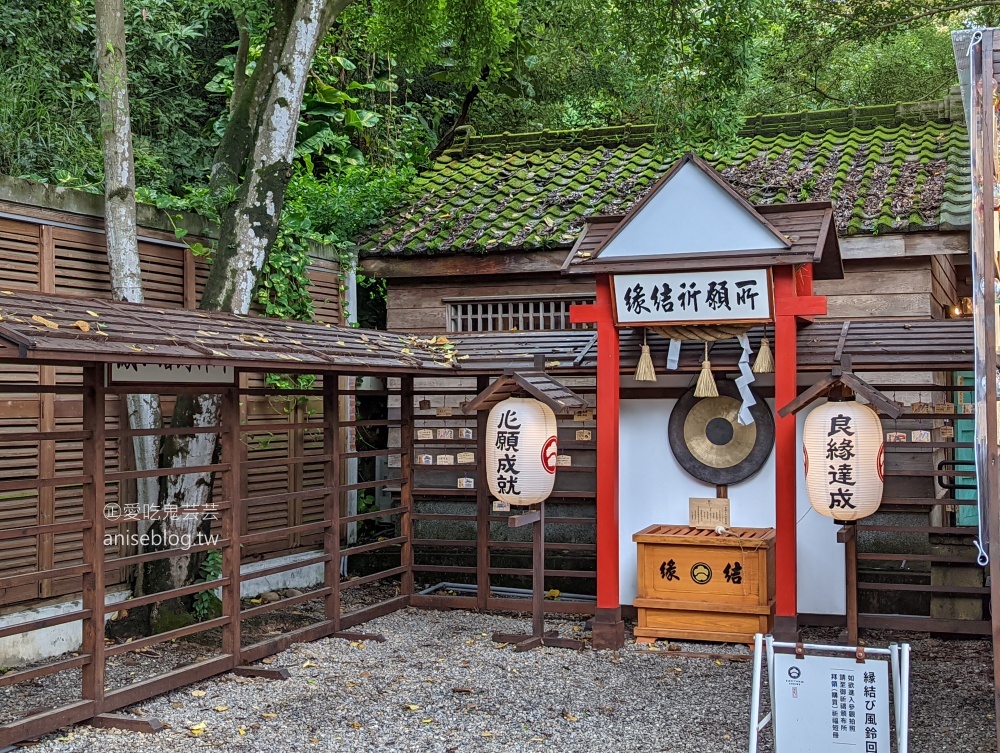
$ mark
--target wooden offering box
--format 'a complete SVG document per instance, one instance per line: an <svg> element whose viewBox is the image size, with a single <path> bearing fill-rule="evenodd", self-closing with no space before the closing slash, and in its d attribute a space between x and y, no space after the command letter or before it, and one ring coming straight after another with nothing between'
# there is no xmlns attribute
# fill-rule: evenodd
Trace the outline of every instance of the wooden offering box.
<svg viewBox="0 0 1000 753"><path fill-rule="evenodd" d="M775 586L774 529L732 528L733 536L685 526L653 525L632 536L638 547L638 597L634 603L638 610L638 625L633 633L642 642L651 642L657 638L668 638L705 641L752 643L755 633L769 633L773 627Z"/></svg>

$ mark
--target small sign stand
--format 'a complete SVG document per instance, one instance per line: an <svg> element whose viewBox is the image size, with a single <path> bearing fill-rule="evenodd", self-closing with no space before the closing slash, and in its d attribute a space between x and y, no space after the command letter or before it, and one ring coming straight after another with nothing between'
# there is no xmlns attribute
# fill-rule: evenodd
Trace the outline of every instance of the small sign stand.
<svg viewBox="0 0 1000 753"><path fill-rule="evenodd" d="M514 528L532 524L532 633L526 634L493 633L492 642L515 644L515 652L522 652L541 646L566 648L579 650L583 648L583 642L575 639L559 637L557 631L544 631L544 596L544 502L526 507L524 513L510 516L508 520L509 527Z"/></svg>
<svg viewBox="0 0 1000 753"><path fill-rule="evenodd" d="M862 753L890 753L890 736L886 701L888 678L891 678L893 715L896 722L896 753L908 753L910 644L891 643L888 648L878 648L778 642L770 635L764 636L758 633L755 637L749 753L757 753L760 731L770 724L774 733L774 753L825 753L832 750ZM771 711L761 719L762 659L766 653ZM847 732L841 733L846 716L846 707L856 711ZM831 736L843 735L827 742L820 729L828 729Z"/></svg>

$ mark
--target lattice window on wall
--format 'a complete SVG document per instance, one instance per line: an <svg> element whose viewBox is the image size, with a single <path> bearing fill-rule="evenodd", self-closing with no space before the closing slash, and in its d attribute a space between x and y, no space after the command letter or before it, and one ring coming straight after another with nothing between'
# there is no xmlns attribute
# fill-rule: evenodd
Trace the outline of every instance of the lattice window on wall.
<svg viewBox="0 0 1000 753"><path fill-rule="evenodd" d="M571 324L569 311L572 305L591 303L594 299L594 295L578 294L542 296L476 297L444 299L448 307L448 332L471 332L588 329L593 325Z"/></svg>

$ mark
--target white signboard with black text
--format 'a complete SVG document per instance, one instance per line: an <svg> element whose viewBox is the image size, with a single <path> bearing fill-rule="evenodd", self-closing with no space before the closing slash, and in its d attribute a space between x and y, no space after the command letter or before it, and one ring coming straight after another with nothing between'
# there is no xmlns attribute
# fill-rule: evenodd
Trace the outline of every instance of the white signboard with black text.
<svg viewBox="0 0 1000 753"><path fill-rule="evenodd" d="M706 324L716 322L737 322L756 323L770 321L773 315L770 273L768 269L701 271L678 273L651 273L616 275L612 277L616 320L619 325L649 325Z"/></svg>
<svg viewBox="0 0 1000 753"><path fill-rule="evenodd" d="M860 663L850 656L838 657L811 655L799 658L792 654L777 653L774 657L774 728L777 751L800 753L829 753L834 750L849 753L890 753L890 728L889 724L890 690L889 661L868 659Z"/></svg>
<svg viewBox="0 0 1000 753"><path fill-rule="evenodd" d="M774 733L774 753L909 753L909 707L910 645L893 643L886 648L776 642L771 635L757 634L754 640L751 719L748 753L758 753L761 733L769 725ZM772 710L761 717L765 681L762 665L764 654ZM890 703L895 730L890 729Z"/></svg>

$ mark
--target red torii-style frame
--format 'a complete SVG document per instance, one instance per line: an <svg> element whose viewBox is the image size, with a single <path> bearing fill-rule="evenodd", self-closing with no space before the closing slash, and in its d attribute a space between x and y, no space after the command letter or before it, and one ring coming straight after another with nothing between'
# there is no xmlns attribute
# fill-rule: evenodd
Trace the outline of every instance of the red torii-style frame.
<svg viewBox="0 0 1000 753"><path fill-rule="evenodd" d="M596 505L597 529L597 606L591 639L595 649L616 649L624 645L624 632L619 591L619 457L620 343L614 315L611 275L598 274L595 303L571 306L570 322L595 324L597 329L597 460ZM775 635L784 640L797 636L796 476L798 458L795 416L775 416L776 566L776 606ZM813 264L773 266L775 337L775 402L783 406L797 397L797 332L799 320L827 314L826 297L813 295Z"/></svg>

